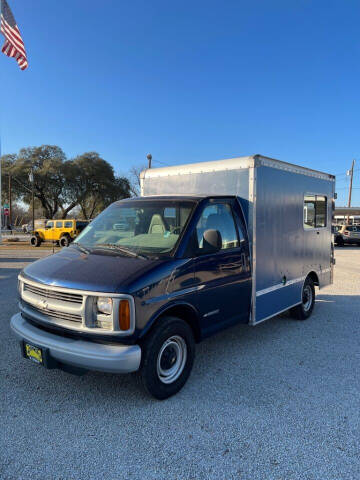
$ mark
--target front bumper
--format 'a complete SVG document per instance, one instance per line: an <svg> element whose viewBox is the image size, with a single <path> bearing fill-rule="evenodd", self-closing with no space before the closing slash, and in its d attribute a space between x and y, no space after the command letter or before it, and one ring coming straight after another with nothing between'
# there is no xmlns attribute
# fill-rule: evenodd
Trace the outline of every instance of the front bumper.
<svg viewBox="0 0 360 480"><path fill-rule="evenodd" d="M24 319L20 313L16 313L11 319L11 327L16 336L21 342L25 341L38 347L45 349L49 352L50 357L61 364L68 365L82 369L116 373L127 373L139 370L141 359L141 348L137 345L105 344L97 343L80 339L66 338L43 330L35 326Z"/></svg>

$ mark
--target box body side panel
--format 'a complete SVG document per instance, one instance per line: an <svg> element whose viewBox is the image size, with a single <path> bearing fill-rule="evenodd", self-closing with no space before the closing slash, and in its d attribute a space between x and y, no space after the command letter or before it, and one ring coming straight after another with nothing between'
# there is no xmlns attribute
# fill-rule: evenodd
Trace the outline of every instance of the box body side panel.
<svg viewBox="0 0 360 480"><path fill-rule="evenodd" d="M320 287L331 282L331 230L333 187L333 181L264 166L259 166L256 170L256 211L255 251L256 262L255 271L256 305L255 324L300 302L303 282L308 273L312 271L316 272L319 277ZM326 227L314 229L304 229L304 198L305 194L325 195L327 199L327 223Z"/></svg>
<svg viewBox="0 0 360 480"><path fill-rule="evenodd" d="M248 219L249 205L249 169L247 168L229 170L201 172L202 173L187 173L183 174L153 177L146 177L142 179L142 196L152 195L195 194L214 195L235 195L239 197L246 217Z"/></svg>

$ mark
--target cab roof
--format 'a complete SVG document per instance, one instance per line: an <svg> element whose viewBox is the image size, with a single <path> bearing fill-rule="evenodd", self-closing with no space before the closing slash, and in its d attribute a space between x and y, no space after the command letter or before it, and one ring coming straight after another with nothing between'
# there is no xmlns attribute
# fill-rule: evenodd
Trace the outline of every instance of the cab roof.
<svg viewBox="0 0 360 480"><path fill-rule="evenodd" d="M209 198L235 198L235 195L218 195L198 194L194 195L190 194L185 195L183 194L174 194L170 195L155 195L139 197L132 197L120 200L114 203L119 204L129 202L145 201L164 200L190 201L198 202L204 199Z"/></svg>

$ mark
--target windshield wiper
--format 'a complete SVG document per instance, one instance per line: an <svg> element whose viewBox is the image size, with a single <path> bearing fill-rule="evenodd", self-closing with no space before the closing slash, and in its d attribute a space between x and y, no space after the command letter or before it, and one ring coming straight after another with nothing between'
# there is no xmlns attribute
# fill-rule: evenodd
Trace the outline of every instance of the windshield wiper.
<svg viewBox="0 0 360 480"><path fill-rule="evenodd" d="M116 244L108 243L105 243L101 244L97 244L92 247L95 248L99 248L97 247L103 248L107 248L115 250L120 252L126 255L137 258L148 259L148 257L142 254L137 253L123 246L118 245Z"/></svg>
<svg viewBox="0 0 360 480"><path fill-rule="evenodd" d="M82 253L89 254L90 252L91 251L85 248L85 247L78 243L73 243L69 246L76 246Z"/></svg>

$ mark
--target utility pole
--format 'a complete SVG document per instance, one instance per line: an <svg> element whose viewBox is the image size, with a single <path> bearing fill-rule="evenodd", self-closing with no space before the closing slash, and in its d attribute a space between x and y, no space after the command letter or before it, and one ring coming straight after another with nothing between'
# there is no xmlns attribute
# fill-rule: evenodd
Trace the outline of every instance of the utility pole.
<svg viewBox="0 0 360 480"><path fill-rule="evenodd" d="M9 198L9 222L11 229L12 227L12 188L11 179L11 175L9 172L8 176L8 180Z"/></svg>
<svg viewBox="0 0 360 480"><path fill-rule="evenodd" d="M152 156L149 152L149 154L147 154L148 166L149 170L151 168L152 160Z"/></svg>
<svg viewBox="0 0 360 480"><path fill-rule="evenodd" d="M349 195L348 200L348 208L352 207L351 206L352 190L353 180L353 176L355 161L355 159L353 159L351 169L347 172L350 177ZM347 224L349 224L349 215L348 213L347 220Z"/></svg>

